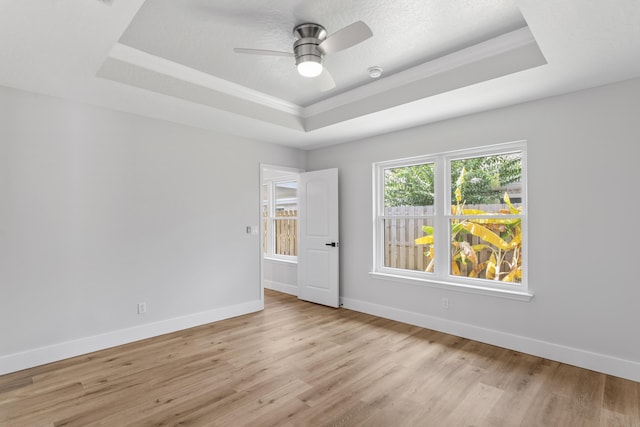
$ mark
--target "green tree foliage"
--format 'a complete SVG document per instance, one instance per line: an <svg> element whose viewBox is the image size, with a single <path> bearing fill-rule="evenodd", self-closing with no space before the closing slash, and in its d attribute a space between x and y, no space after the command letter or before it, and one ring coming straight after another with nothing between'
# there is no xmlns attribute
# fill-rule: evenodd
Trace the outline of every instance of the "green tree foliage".
<svg viewBox="0 0 640 427"><path fill-rule="evenodd" d="M418 165L385 170L385 206L389 207L404 206L431 206L434 202L434 164L422 164Z"/></svg>
<svg viewBox="0 0 640 427"><path fill-rule="evenodd" d="M457 187L462 189L462 199L465 204L485 204L502 203L501 199L505 185L521 181L521 158L519 154L512 154L485 156L451 161L451 176L452 200L456 200L453 191ZM385 206L389 207L402 206L429 206L434 204L434 164L423 164L411 166L385 170ZM463 167L465 171L465 186L457 186L456 181L461 174Z"/></svg>
<svg viewBox="0 0 640 427"><path fill-rule="evenodd" d="M488 204L501 203L505 185L521 181L521 155L517 154L497 155L456 160L451 162L451 178L452 200L456 200L453 192L456 187L456 181L461 174L462 169L465 168L465 185L461 187L463 201L467 204Z"/></svg>

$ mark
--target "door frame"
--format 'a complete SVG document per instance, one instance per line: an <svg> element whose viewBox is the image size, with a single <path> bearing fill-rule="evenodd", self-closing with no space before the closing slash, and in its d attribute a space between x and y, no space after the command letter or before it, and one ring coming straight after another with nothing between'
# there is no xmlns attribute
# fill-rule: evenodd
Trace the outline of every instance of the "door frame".
<svg viewBox="0 0 640 427"><path fill-rule="evenodd" d="M304 169L286 166L277 165L264 163L260 163L259 168L258 200L258 220L259 218L258 226L259 234L258 251L260 263L259 268L259 279L260 285L259 295L264 308L264 283L265 279L264 274L264 262L265 260L263 252L264 238L264 223L262 219L262 189L264 178L264 170L274 170L297 174L304 173ZM296 265L296 271L297 269L297 263Z"/></svg>

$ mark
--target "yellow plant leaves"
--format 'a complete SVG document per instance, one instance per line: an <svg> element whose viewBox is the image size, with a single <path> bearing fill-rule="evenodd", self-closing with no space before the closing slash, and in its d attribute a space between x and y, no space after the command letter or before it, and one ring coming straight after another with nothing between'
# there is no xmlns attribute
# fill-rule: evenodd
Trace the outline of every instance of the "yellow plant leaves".
<svg viewBox="0 0 640 427"><path fill-rule="evenodd" d="M507 192L505 192L503 198L504 201L508 206L511 213L512 214L520 214L520 210L519 209L514 207L512 204L508 195Z"/></svg>
<svg viewBox="0 0 640 427"><path fill-rule="evenodd" d="M465 222L460 223L460 226L472 234L493 245L503 250L509 250L511 247L509 243L505 242L502 238L485 227L479 224L473 222L469 222L465 221Z"/></svg>
<svg viewBox="0 0 640 427"><path fill-rule="evenodd" d="M465 182L465 177L466 171L465 167L463 167L458 178L456 182L456 188L454 192L456 200L456 201L459 205L462 201L462 186Z"/></svg>
<svg viewBox="0 0 640 427"><path fill-rule="evenodd" d="M451 265L452 275L461 276L461 273L459 268L456 262L454 261L452 261L452 267Z"/></svg>
<svg viewBox="0 0 640 427"><path fill-rule="evenodd" d="M516 274L517 269L513 269L501 280L504 282L513 282Z"/></svg>
<svg viewBox="0 0 640 427"><path fill-rule="evenodd" d="M487 267L489 262L487 261L484 262L479 264L469 273L468 277L477 278L480 272L481 273Z"/></svg>
<svg viewBox="0 0 640 427"><path fill-rule="evenodd" d="M415 239L415 241L414 241L416 245L426 245L433 244L434 238L434 236L432 235L426 235L428 236L423 236L419 238Z"/></svg>
<svg viewBox="0 0 640 427"><path fill-rule="evenodd" d="M477 255L475 251L468 242L462 241L464 242L460 242L460 245L461 253L463 256L463 260L464 262L464 258L469 259L472 263L474 267L478 264L478 260Z"/></svg>
<svg viewBox="0 0 640 427"><path fill-rule="evenodd" d="M492 253L490 257L489 261L487 261L487 265L485 275L487 279L492 280L495 278L496 270L496 258L494 254Z"/></svg>

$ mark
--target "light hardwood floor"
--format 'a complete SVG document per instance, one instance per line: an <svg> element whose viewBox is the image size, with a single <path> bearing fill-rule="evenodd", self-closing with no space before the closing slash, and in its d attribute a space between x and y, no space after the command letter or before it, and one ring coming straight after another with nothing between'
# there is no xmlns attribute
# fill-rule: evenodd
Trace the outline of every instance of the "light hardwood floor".
<svg viewBox="0 0 640 427"><path fill-rule="evenodd" d="M43 366L0 377L0 426L246 426L580 426L640 426L640 384L544 359L344 309L333 309L300 301L288 295L267 290L265 311L211 324Z"/></svg>

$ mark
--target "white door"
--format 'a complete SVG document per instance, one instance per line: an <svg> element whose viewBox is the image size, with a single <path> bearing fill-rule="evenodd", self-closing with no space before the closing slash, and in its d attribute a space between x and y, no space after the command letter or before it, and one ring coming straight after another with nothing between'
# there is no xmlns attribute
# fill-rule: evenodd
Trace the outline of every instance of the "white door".
<svg viewBox="0 0 640 427"><path fill-rule="evenodd" d="M339 241L338 198L338 169L328 169L300 174L298 188L299 218L298 279L299 291L298 295L300 299L333 307L339 307Z"/></svg>

